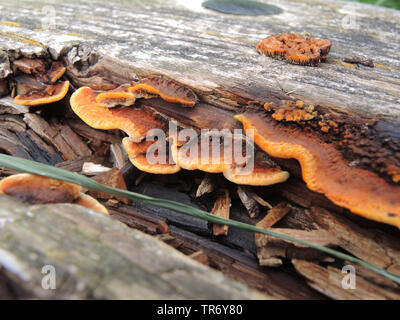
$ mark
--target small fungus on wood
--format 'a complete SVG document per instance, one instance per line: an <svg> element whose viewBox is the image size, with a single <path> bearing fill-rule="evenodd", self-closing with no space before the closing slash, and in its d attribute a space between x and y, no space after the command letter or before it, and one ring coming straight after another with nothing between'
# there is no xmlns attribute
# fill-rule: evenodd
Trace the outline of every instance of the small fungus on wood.
<svg viewBox="0 0 400 320"><path fill-rule="evenodd" d="M315 137L300 130L278 125L270 118L259 112L247 111L234 117L241 122L246 132L253 129L255 144L271 156L278 158L292 158L298 160L301 166L303 178L309 189L323 194L334 203L348 209L353 212L369 219L394 225L400 228L400 187L390 184L373 172L355 167L349 166L349 163L335 146L324 142Z"/></svg>
<svg viewBox="0 0 400 320"><path fill-rule="evenodd" d="M283 58L293 64L317 66L322 61L326 61L332 44L330 40L317 38L305 37L299 34L289 33L283 33L270 36L258 43L257 50L261 53L271 57Z"/></svg>
<svg viewBox="0 0 400 320"><path fill-rule="evenodd" d="M112 108L120 106L130 106L134 104L136 100L135 95L129 91L129 85L125 84L120 86L116 88L105 92L99 93L96 97L96 102L108 108Z"/></svg>
<svg viewBox="0 0 400 320"><path fill-rule="evenodd" d="M64 98L68 91L69 87L69 81L65 81L52 85L45 85L43 90L37 90L35 89L24 94L18 95L14 98L14 102L21 105L35 106L36 105L46 104L58 101Z"/></svg>
<svg viewBox="0 0 400 320"><path fill-rule="evenodd" d="M290 174L286 171L282 171L281 169L268 166L268 165L255 162L254 167L250 172L246 172L246 170L240 167L232 168L223 172L224 177L228 180L234 183L242 185L261 186L266 186L284 182L289 178Z"/></svg>
<svg viewBox="0 0 400 320"><path fill-rule="evenodd" d="M0 181L0 193L9 195L20 199L25 202L33 204L58 203L70 203L80 196L81 187L71 183L30 174L20 174L12 175Z"/></svg>
<svg viewBox="0 0 400 320"><path fill-rule="evenodd" d="M104 213L108 214L108 210L95 199L81 192L81 187L75 184L59 180L31 174L22 173L9 176L0 181L0 194L5 194L19 199L24 202L32 204L68 203L76 204Z"/></svg>
<svg viewBox="0 0 400 320"><path fill-rule="evenodd" d="M56 61L51 63L50 67L41 59L33 59L23 58L13 62L14 71L16 75L14 79L16 83L15 87L18 95L14 98L14 102L18 104L32 106L52 103L63 99L67 93L69 88L69 81L57 82L63 75L66 69L60 62Z"/></svg>
<svg viewBox="0 0 400 320"><path fill-rule="evenodd" d="M163 99L170 102L179 103L184 106L189 107L193 107L197 101L197 97L193 91L173 81L165 79L161 77L157 76L153 76L140 80L139 82L129 88L132 93L142 92L144 91L153 94L159 95Z"/></svg>
<svg viewBox="0 0 400 320"><path fill-rule="evenodd" d="M91 127L97 129L102 129L106 130L119 129L127 133L134 142L141 142L146 136L149 130L154 129L163 129L166 125L157 119L155 113L147 110L141 110L130 108L116 108L110 109L99 104L96 100L96 92L92 89L88 87L81 87L75 92L71 96L70 102L72 110L87 124Z"/></svg>

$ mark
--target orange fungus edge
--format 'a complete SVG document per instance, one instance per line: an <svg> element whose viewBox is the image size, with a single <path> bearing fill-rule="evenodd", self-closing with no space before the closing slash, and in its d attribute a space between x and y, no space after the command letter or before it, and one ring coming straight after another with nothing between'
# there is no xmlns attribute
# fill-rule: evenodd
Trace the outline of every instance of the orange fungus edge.
<svg viewBox="0 0 400 320"><path fill-rule="evenodd" d="M393 225L400 228L400 187L390 185L376 174L369 171L354 167L347 166L344 160L338 158L340 162L329 163L325 163L315 154L302 145L293 144L287 141L272 141L269 134L263 135L259 132L258 127L255 122L264 120L256 118L256 114L254 120L249 118L244 114L240 114L235 116L243 125L245 131L251 130L254 135L254 142L264 151L271 156L278 158L292 158L298 160L301 166L303 178L310 190L323 194L334 203L368 219ZM331 154L337 157L337 152L331 150ZM359 179L364 180L363 184L359 183ZM325 149L320 152L327 152ZM343 165L339 164L343 161Z"/></svg>

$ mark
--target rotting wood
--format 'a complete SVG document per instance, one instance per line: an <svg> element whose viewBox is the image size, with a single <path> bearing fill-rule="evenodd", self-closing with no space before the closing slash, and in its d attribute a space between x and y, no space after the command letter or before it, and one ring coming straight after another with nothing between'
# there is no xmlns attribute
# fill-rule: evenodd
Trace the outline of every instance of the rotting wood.
<svg viewBox="0 0 400 320"><path fill-rule="evenodd" d="M293 262L295 267L298 272L305 276L309 285L324 294L335 299L352 300L356 299L367 300L381 300L385 299L396 300L400 300L400 292L395 292L372 284L360 276L356 276L355 288L351 282L347 283L343 278L343 274L340 269L328 266L327 268L322 267L317 264L307 261L298 259L294 259Z"/></svg>
<svg viewBox="0 0 400 320"><path fill-rule="evenodd" d="M257 217L260 213L260 207L257 201L255 200L251 197L250 188L245 186L238 186L237 191L237 193L248 213L251 218Z"/></svg>
<svg viewBox="0 0 400 320"><path fill-rule="evenodd" d="M229 219L230 213L231 201L230 197L229 192L226 188L224 191L223 189L223 194L216 199L213 209L212 208L211 213L217 216L227 219ZM214 224L213 227L213 234L214 236L225 235L225 237L228 233L228 226L226 225L218 225Z"/></svg>
<svg viewBox="0 0 400 320"><path fill-rule="evenodd" d="M127 188L124 179L120 170L116 168L112 168L112 169L106 172L95 175L95 176L91 178L100 183L116 188L120 189L127 190ZM91 190L87 192L92 196L99 199L115 199L119 201L128 205L132 202L130 200L122 197L111 195L107 193Z"/></svg>
<svg viewBox="0 0 400 320"><path fill-rule="evenodd" d="M257 223L257 227L267 229L273 226L291 211L291 209L286 202L282 202L277 205L273 207L269 210L268 211L264 218ZM256 236L258 235L257 233Z"/></svg>
<svg viewBox="0 0 400 320"><path fill-rule="evenodd" d="M295 259L295 258L311 260L323 260L326 256L326 254L306 246L289 241L266 235L261 235L255 238L258 249L257 257L258 256L260 265L272 267L280 266L283 262L283 258L290 259ZM336 245L336 238L332 235L324 230L316 230L308 231L292 229L273 228L270 230L283 234L321 246L332 247Z"/></svg>
<svg viewBox="0 0 400 320"><path fill-rule="evenodd" d="M196 193L196 198L198 198L206 194L208 194L214 191L216 187L214 181L211 174L205 174L205 175L198 187Z"/></svg>
<svg viewBox="0 0 400 320"><path fill-rule="evenodd" d="M192 254L201 250L207 255L210 267L216 268L225 274L251 287L270 294L275 298L286 299L320 299L323 297L310 290L302 283L298 281L290 272L283 272L276 269L266 269L259 266L253 255L211 240L207 237L182 229L182 222L169 220L170 234L174 239L170 239L165 242L175 247L182 252L188 255ZM160 221L160 216L152 209L144 211L140 208L129 208L122 206L117 209L109 208L110 215L132 227L150 234L156 234L158 222ZM168 215L163 219L169 219Z"/></svg>

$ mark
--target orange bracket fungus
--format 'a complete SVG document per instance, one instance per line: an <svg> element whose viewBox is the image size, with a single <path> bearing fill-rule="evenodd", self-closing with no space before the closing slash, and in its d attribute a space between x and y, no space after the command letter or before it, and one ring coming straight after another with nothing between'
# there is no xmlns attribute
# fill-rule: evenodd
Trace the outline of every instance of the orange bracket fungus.
<svg viewBox="0 0 400 320"><path fill-rule="evenodd" d="M246 132L252 130L255 144L272 157L281 158L292 158L298 160L301 166L303 178L309 189L323 194L334 203L369 219L394 225L400 228L400 187L390 184L373 172L349 165L349 161L345 159L340 151L331 143L327 143L316 138L314 134L281 124L259 112L249 110L244 113L234 116L237 120L241 121Z"/></svg>
<svg viewBox="0 0 400 320"><path fill-rule="evenodd" d="M330 40L307 37L298 34L288 33L283 33L270 36L258 43L257 50L261 53L271 57L283 58L290 62L290 63L302 65L317 65L322 61L326 61L332 44Z"/></svg>
<svg viewBox="0 0 400 320"><path fill-rule="evenodd" d="M24 202L32 204L67 203L71 203L80 205L100 212L108 214L108 210L95 199L81 192L81 187L71 183L36 175L22 173L10 176L0 181L0 194L5 194L19 199Z"/></svg>
<svg viewBox="0 0 400 320"><path fill-rule="evenodd" d="M58 101L64 98L68 91L69 87L69 81L58 82L65 72L66 68L58 61L52 63L48 69L44 61L40 59L33 59L23 58L13 62L14 70L17 74L15 78L16 83L17 95L14 99L14 102L18 104L32 106L46 104Z"/></svg>
<svg viewBox="0 0 400 320"><path fill-rule="evenodd" d="M124 138L122 141L124 147L128 154L130 160L132 164L140 170L150 173L157 174L173 174L177 172L181 169L177 164L171 163L168 155L169 149L165 147L166 143L160 141L160 143L151 141L144 141L140 143L136 143L128 138ZM147 155L155 155L148 160ZM150 148L154 148L154 150L150 150Z"/></svg>
<svg viewBox="0 0 400 320"><path fill-rule="evenodd" d="M112 108L120 106L130 106L134 104L136 100L136 96L129 91L129 85L124 84L116 88L105 92L99 93L96 97L96 102L108 108Z"/></svg>
<svg viewBox="0 0 400 320"><path fill-rule="evenodd" d="M290 174L286 171L281 170L278 168L271 167L263 163L255 162L254 167L250 173L246 172L246 170L240 167L232 168L223 172L224 177L228 180L234 183L241 185L266 186L284 182L289 178Z"/></svg>
<svg viewBox="0 0 400 320"><path fill-rule="evenodd" d="M154 129L162 129L166 126L164 123L158 120L155 113L148 110L144 110L129 108L116 108L110 109L99 104L96 100L96 92L92 89L88 87L82 87L73 93L70 100L71 108L85 123L94 128L108 130L119 129L127 133L133 142L141 142L146 136L149 130Z"/></svg>
<svg viewBox="0 0 400 320"><path fill-rule="evenodd" d="M243 156L242 148L240 151L241 155L235 154L236 150L230 146L226 149L225 142L218 144L219 152L213 152L212 148L212 144L208 144L208 151L205 156L202 152L206 149L200 147L199 143L192 146L189 143L182 146L175 142L175 138L171 137L173 142L171 147L173 160L181 167L187 170L199 170L211 173L223 173L226 179L237 184L243 184L257 186L265 186L286 181L289 177L289 173L278 168L273 168L267 164L256 161L251 157ZM254 161L254 166L249 165L250 161ZM233 139L242 139L242 137L233 137ZM198 152L193 152L195 148Z"/></svg>
<svg viewBox="0 0 400 320"><path fill-rule="evenodd" d="M163 99L170 102L179 103L183 105L183 106L192 107L196 104L197 98L193 91L175 82L157 76L153 76L148 78L140 80L140 81L128 89L133 93L143 92L159 95Z"/></svg>
<svg viewBox="0 0 400 320"><path fill-rule="evenodd" d="M52 85L45 85L42 90L32 90L27 93L18 95L14 98L14 102L21 105L33 106L36 105L46 104L58 101L64 98L68 91L69 87L69 81L65 81Z"/></svg>

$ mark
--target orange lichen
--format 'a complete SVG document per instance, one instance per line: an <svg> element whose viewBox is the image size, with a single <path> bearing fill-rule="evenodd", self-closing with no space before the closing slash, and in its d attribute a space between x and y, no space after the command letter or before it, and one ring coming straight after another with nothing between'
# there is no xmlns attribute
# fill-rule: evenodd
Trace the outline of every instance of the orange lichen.
<svg viewBox="0 0 400 320"><path fill-rule="evenodd" d="M144 141L140 143L136 143L128 138L124 138L122 141L124 147L128 154L130 160L132 164L140 170L150 173L157 174L173 174L177 172L181 169L178 165L174 163L170 163L169 154L168 156L169 151L167 148L163 148L163 143L167 143L165 141L160 143L152 141ZM149 153L149 148L155 148L152 153ZM151 157L154 153L154 158ZM161 162L156 160L161 159ZM146 157L149 156L149 159Z"/></svg>
<svg viewBox="0 0 400 320"><path fill-rule="evenodd" d="M195 105L197 98L193 91L175 82L157 76L154 76L141 80L133 86L128 89L133 93L144 91L153 94L159 95L163 99L170 102L179 103L185 106L191 107Z"/></svg>
<svg viewBox="0 0 400 320"><path fill-rule="evenodd" d="M307 65L317 65L322 61L326 60L332 44L330 40L307 37L298 34L288 33L283 33L270 36L258 43L257 48L259 52L272 57L284 58L288 61L294 64Z"/></svg>
<svg viewBox="0 0 400 320"><path fill-rule="evenodd" d="M271 117L277 121L298 122L312 120L318 114L314 110L314 106L312 105L305 106L304 102L300 100L295 101L289 100L284 100L280 106L277 106L271 102L264 104L264 108L267 112L274 111Z"/></svg>
<svg viewBox="0 0 400 320"><path fill-rule="evenodd" d="M0 181L0 193L16 197L24 201L32 204L57 203L71 203L80 196L81 187L71 183L45 177L25 173L23 174L18 174L7 177Z"/></svg>
<svg viewBox="0 0 400 320"><path fill-rule="evenodd" d="M80 195L73 203L99 212L106 214L110 214L109 213L106 207L104 206L98 201L94 198L86 194L82 193L80 193Z"/></svg>
<svg viewBox="0 0 400 320"><path fill-rule="evenodd" d="M245 130L254 130L254 142L264 151L271 156L279 158L294 158L300 162L303 178L309 189L323 194L334 203L369 219L394 225L400 228L400 187L391 185L374 173L360 168L349 166L348 161L344 159L341 153L331 144L325 143L312 135L274 123L271 119L255 112L248 112L234 116L237 120L241 121Z"/></svg>
<svg viewBox="0 0 400 320"><path fill-rule="evenodd" d="M71 108L85 123L94 128L107 130L116 129L120 129L127 133L134 142L141 142L144 138L149 130L157 128L162 130L165 126L164 123L158 120L153 112L145 110L141 110L130 108L116 108L110 109L101 105L96 102L96 95L95 91L88 87L82 87L73 93L70 100Z"/></svg>
<svg viewBox="0 0 400 320"><path fill-rule="evenodd" d="M43 90L33 89L27 93L18 95L14 98L14 102L18 104L32 106L37 105L46 104L58 101L64 98L68 91L69 87L69 81L63 81L65 82L60 82L56 84L50 85L45 85Z"/></svg>

